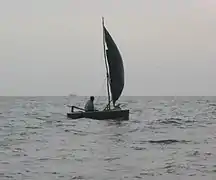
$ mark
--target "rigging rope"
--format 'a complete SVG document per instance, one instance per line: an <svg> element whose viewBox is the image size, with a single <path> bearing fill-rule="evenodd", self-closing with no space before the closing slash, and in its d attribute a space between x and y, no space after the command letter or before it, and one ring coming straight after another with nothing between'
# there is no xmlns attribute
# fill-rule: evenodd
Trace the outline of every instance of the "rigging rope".
<svg viewBox="0 0 216 180"><path fill-rule="evenodd" d="M105 77L101 88L98 94L102 91L102 89L104 86L106 81L106 77ZM100 96L98 96L95 101L95 104L97 104L99 100Z"/></svg>

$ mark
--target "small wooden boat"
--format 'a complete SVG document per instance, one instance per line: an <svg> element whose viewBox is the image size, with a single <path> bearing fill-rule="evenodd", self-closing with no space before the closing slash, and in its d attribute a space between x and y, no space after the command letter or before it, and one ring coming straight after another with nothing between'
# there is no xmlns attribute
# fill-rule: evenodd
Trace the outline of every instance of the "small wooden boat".
<svg viewBox="0 0 216 180"><path fill-rule="evenodd" d="M67 113L67 117L72 119L85 118L95 119L100 120L113 119L129 120L129 110L127 109L123 109L123 110L118 106L116 106L116 102L120 97L122 93L124 86L124 70L123 61L120 53L115 43L110 34L104 25L104 18L102 18L103 35L103 39L104 57L106 70L107 78L107 87L108 99L108 103L104 109L99 111L95 111L85 112L85 110L81 108L74 106L70 106L71 108L71 112ZM74 112L74 109L78 109L79 111ZM111 108L111 101L113 105L113 108ZM106 50L105 43L107 47L107 49ZM111 97L110 95L111 92Z"/></svg>
<svg viewBox="0 0 216 180"><path fill-rule="evenodd" d="M129 110L125 110L111 109L110 110L96 111L92 111L86 112L83 110L84 111L79 111L75 112L67 113L67 117L73 119L86 118L100 120L108 120L106 119L115 120L129 120ZM80 109L79 107L73 106L71 107L74 108Z"/></svg>

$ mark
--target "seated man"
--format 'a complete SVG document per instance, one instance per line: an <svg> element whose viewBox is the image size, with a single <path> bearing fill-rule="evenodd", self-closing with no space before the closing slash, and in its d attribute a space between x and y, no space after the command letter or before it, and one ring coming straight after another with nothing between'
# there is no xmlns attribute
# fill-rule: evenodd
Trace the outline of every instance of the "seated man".
<svg viewBox="0 0 216 180"><path fill-rule="evenodd" d="M94 106L94 102L93 104L94 98L94 96L91 96L89 100L88 100L85 105L85 109L86 113L88 111L95 111Z"/></svg>

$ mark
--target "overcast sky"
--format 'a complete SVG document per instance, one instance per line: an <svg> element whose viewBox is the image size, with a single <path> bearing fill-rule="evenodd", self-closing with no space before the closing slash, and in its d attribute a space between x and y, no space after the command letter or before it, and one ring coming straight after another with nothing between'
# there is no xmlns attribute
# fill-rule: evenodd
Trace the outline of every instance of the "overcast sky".
<svg viewBox="0 0 216 180"><path fill-rule="evenodd" d="M105 95L106 91L104 82L105 74L105 68L103 56L101 16L105 16L105 25L113 37L123 57L125 70L125 87L122 95L216 95L216 0L210 0L60 0L0 0L0 7L0 83L0 95L67 95L72 92L81 95Z"/></svg>

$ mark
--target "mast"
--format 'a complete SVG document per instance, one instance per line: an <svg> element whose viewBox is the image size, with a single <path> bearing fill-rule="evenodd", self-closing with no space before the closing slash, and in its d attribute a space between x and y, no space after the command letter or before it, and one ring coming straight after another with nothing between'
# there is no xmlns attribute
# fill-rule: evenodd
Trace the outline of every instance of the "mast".
<svg viewBox="0 0 216 180"><path fill-rule="evenodd" d="M108 99L108 103L107 108L110 109L110 97L109 82L110 76L109 75L107 61L106 53L105 44L105 40L104 25L104 17L102 17L102 21L103 33L103 44L104 56L106 71L107 83L107 87Z"/></svg>

